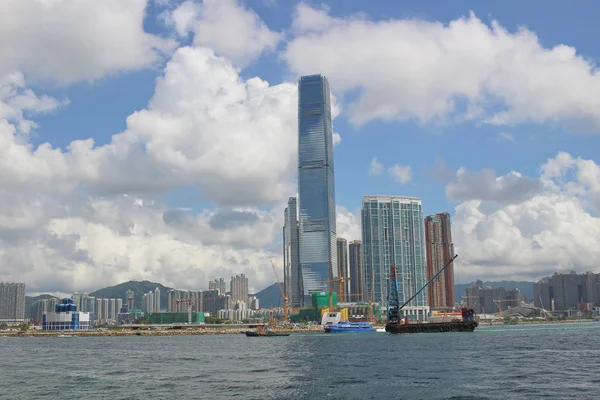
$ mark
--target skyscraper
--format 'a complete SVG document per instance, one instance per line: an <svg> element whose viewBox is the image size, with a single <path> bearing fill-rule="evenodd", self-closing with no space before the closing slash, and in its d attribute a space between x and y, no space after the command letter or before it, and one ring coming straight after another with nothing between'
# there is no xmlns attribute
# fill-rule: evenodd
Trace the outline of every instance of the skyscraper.
<svg viewBox="0 0 600 400"><path fill-rule="evenodd" d="M302 272L304 295L306 296L315 291L327 291L329 286L325 281L338 277L336 237L335 193L333 144L329 84L327 79L319 74L300 77L298 92L298 125L299 129L298 170L300 262Z"/></svg>
<svg viewBox="0 0 600 400"><path fill-rule="evenodd" d="M160 312L161 310L161 300L160 289L157 287L156 286L154 293L154 311L156 312Z"/></svg>
<svg viewBox="0 0 600 400"><path fill-rule="evenodd" d="M219 290L219 294L221 295L225 295L226 291L226 283L223 278L218 278L220 279L216 279L213 281L209 281L209 290Z"/></svg>
<svg viewBox="0 0 600 400"><path fill-rule="evenodd" d="M0 282L0 321L13 322L23 321L25 317L25 284L21 282L17 283L8 283Z"/></svg>
<svg viewBox="0 0 600 400"><path fill-rule="evenodd" d="M126 293L126 305L128 310L130 310L135 309L134 294L135 293L131 290L127 290Z"/></svg>
<svg viewBox="0 0 600 400"><path fill-rule="evenodd" d="M358 240L349 242L349 264L350 286L350 294L353 295L348 299L354 301L365 301L369 298L364 296L364 270L363 265L362 242Z"/></svg>
<svg viewBox="0 0 600 400"><path fill-rule="evenodd" d="M396 196L363 196L362 203L362 234L364 249L364 260L365 293L369 294L373 288L373 301L386 304L390 270L391 265L397 266L399 299L402 304L426 284L426 270L425 243L421 200L417 198ZM409 305L401 311L401 316L405 315L412 319L427 320L428 309L426 292L422 291Z"/></svg>
<svg viewBox="0 0 600 400"><path fill-rule="evenodd" d="M338 271L339 277L343 278L344 288L344 293L348 294L348 260L348 251L347 240L343 238L337 238L337 251ZM349 298L345 298L346 301L354 300L355 299Z"/></svg>
<svg viewBox="0 0 600 400"><path fill-rule="evenodd" d="M288 205L284 212L283 243L284 277L284 284L286 295L288 298L290 306L295 307L301 307L303 304L303 284L299 258L300 247L299 242L299 226L297 212L297 199L291 196L288 201Z"/></svg>
<svg viewBox="0 0 600 400"><path fill-rule="evenodd" d="M231 277L230 284L230 293L232 305L238 302L244 302L247 306L248 302L248 280L243 273L234 277Z"/></svg>
<svg viewBox="0 0 600 400"><path fill-rule="evenodd" d="M450 215L447 213L440 213L425 217L425 231L427 263L427 280L431 279L446 263L454 257L454 250L452 241ZM454 307L455 299L453 262L427 287L429 307L436 308Z"/></svg>

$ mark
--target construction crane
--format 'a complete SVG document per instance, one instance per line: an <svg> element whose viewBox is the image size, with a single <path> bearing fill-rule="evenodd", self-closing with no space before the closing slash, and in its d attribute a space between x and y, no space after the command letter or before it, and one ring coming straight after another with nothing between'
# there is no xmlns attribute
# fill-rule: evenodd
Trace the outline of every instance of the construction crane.
<svg viewBox="0 0 600 400"><path fill-rule="evenodd" d="M282 297L284 302L284 321L288 322L288 298L286 295L282 285L278 277L274 263L270 259L270 263L272 267L278 286Z"/></svg>
<svg viewBox="0 0 600 400"><path fill-rule="evenodd" d="M177 299L176 302L179 303L187 303L188 319L188 324L192 325L192 307L195 302L195 300L190 298L188 299Z"/></svg>
<svg viewBox="0 0 600 400"><path fill-rule="evenodd" d="M506 302L512 302L512 303L516 302L516 299L499 299L497 300L493 300L493 301L497 306L499 310L498 314L502 314L503 310L502 309L501 303Z"/></svg>

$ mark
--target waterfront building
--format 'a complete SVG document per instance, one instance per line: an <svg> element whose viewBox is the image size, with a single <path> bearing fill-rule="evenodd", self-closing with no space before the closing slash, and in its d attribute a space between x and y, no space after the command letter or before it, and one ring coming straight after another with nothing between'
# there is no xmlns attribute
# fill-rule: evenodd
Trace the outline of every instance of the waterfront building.
<svg viewBox="0 0 600 400"><path fill-rule="evenodd" d="M246 304L248 300L248 278L246 278L244 274L242 274L231 277L230 284L230 294L232 303L243 302Z"/></svg>
<svg viewBox="0 0 600 400"><path fill-rule="evenodd" d="M521 305L521 297L519 289L507 289L503 287L483 287L483 282L479 280L471 287L466 289L466 298L467 306L473 308L477 314L495 314L499 312L507 310L509 308L517 307Z"/></svg>
<svg viewBox="0 0 600 400"><path fill-rule="evenodd" d="M300 262L302 273L304 296L316 291L327 291L329 287L327 280L338 278L336 236L336 219L333 144L329 83L326 77L319 75L301 76L298 86L298 187Z"/></svg>
<svg viewBox="0 0 600 400"><path fill-rule="evenodd" d="M86 312L77 311L77 306L72 298L64 298L61 302L56 305L54 310L45 311L42 318L42 330L82 330L90 328L90 314Z"/></svg>
<svg viewBox="0 0 600 400"><path fill-rule="evenodd" d="M161 310L161 299L160 290L157 286L154 291L154 306L153 308L155 312L160 312Z"/></svg>
<svg viewBox="0 0 600 400"><path fill-rule="evenodd" d="M220 279L216 279L213 281L209 281L209 290L219 290L219 294L224 295L226 294L226 283L223 278L218 278Z"/></svg>
<svg viewBox="0 0 600 400"><path fill-rule="evenodd" d="M60 299L52 297L50 298L42 299L35 302L31 305L30 312L30 322L35 325L41 325L44 313L54 310Z"/></svg>
<svg viewBox="0 0 600 400"><path fill-rule="evenodd" d="M25 318L25 283L19 282L0 282L0 322L7 323L16 323L23 322Z"/></svg>
<svg viewBox="0 0 600 400"><path fill-rule="evenodd" d="M144 294L142 297L142 310L144 313L148 313L155 312L154 308L155 304L154 294L152 291L148 291L150 292Z"/></svg>
<svg viewBox="0 0 600 400"><path fill-rule="evenodd" d="M130 310L135 309L134 294L135 293L131 290L127 290L126 293L126 305L128 310Z"/></svg>
<svg viewBox="0 0 600 400"><path fill-rule="evenodd" d="M350 286L350 293L351 295L348 300L357 302L362 301L366 301L369 299L364 296L364 278L363 257L362 242L358 240L349 242L349 264Z"/></svg>
<svg viewBox="0 0 600 400"><path fill-rule="evenodd" d="M600 306L600 274L589 272L582 274L577 274L574 270L567 274L560 273L556 273L546 281L541 280L533 285L534 299L535 306L551 311L563 311L571 309L590 308L596 306Z"/></svg>
<svg viewBox="0 0 600 400"><path fill-rule="evenodd" d="M299 223L298 218L297 201L296 197L290 197L284 212L283 241L284 282L284 288L291 307L299 307L303 306L303 292L304 294L302 272L300 265Z"/></svg>
<svg viewBox="0 0 600 400"><path fill-rule="evenodd" d="M421 289L426 283L426 264L424 231L421 200L413 197L370 195L372 196L363 196L361 213L362 223L362 240L364 248L364 275L365 279L364 296L369 296L372 290L374 301L386 305L387 301L388 287L391 266L395 265L397 269L398 292L400 303L404 303ZM409 319L426 320L429 312L426 291L422 291L401 312L401 316L407 315Z"/></svg>
<svg viewBox="0 0 600 400"><path fill-rule="evenodd" d="M337 238L337 251L338 271L339 277L343 278L344 290L344 294L349 294L349 289L348 259L348 247L347 240L343 238ZM349 297L347 301L351 300Z"/></svg>
<svg viewBox="0 0 600 400"><path fill-rule="evenodd" d="M451 222L449 213L440 213L432 215L426 217L424 222L425 228L425 233L427 268L427 280L431 279L450 260L454 257L454 246L452 241L451 226ZM452 262L427 288L429 306L433 308L453 308L455 301L454 278L454 266Z"/></svg>

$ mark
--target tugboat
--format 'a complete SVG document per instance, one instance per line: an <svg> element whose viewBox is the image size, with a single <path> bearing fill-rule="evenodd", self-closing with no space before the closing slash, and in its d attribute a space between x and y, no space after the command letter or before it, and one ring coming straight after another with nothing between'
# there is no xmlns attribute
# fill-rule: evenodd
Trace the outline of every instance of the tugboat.
<svg viewBox="0 0 600 400"><path fill-rule="evenodd" d="M348 333L371 332L376 332L376 329L372 327L369 323L365 322L353 322L341 321L336 324L331 324L324 326L324 331L327 333Z"/></svg>
<svg viewBox="0 0 600 400"><path fill-rule="evenodd" d="M409 323L408 318L405 317L403 323L400 318L400 311L408 304L423 290L459 256L456 255L442 268L418 291L407 301L399 307L399 302L397 276L396 266L392 266L390 274L390 280L388 296L387 322L385 327L385 331L393 334L412 333L454 332L473 332L478 325L478 321L475 318L475 311L471 308L462 308L461 315L462 319L455 319L447 322L427 323Z"/></svg>

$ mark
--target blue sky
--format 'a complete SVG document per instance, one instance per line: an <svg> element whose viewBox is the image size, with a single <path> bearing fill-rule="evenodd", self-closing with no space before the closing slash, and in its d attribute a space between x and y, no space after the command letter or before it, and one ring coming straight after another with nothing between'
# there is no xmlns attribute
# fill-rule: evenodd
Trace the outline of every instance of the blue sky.
<svg viewBox="0 0 600 400"><path fill-rule="evenodd" d="M558 270L591 270L597 251L586 239L600 237L598 153L600 142L600 80L596 70L600 57L594 38L598 36L596 1L472 2L304 1L160 1L102 4L85 10L59 4L51 11L29 0L30 16L13 0L5 13L14 23L0 35L11 56L0 62L0 94L0 118L15 129L0 146L13 169L0 182L0 190L8 199L0 210L0 246L5 266L27 253L31 256L3 270L0 279L29 280L33 291L86 289L131 278L157 280L176 287L202 288L208 278L246 271L259 288L273 281L267 261L278 258L283 203L294 191L295 84L299 75L321 73L328 77L340 111L333 124L342 141L335 147L338 235L360 239L359 210L363 194L391 194L421 197L425 214L448 211L453 217L464 279L536 279ZM394 180L389 168L410 168L410 179ZM211 225L211 221L222 214L232 219L230 228ZM65 285L60 278L77 273L76 283ZM369 173L374 157L381 166L379 174ZM35 122L35 129L18 128L25 120ZM117 260L115 269L107 275L108 260ZM14 97L34 92L28 103ZM50 270L61 271L54 279L47 278ZM92 138L95 144L77 142Z"/></svg>

